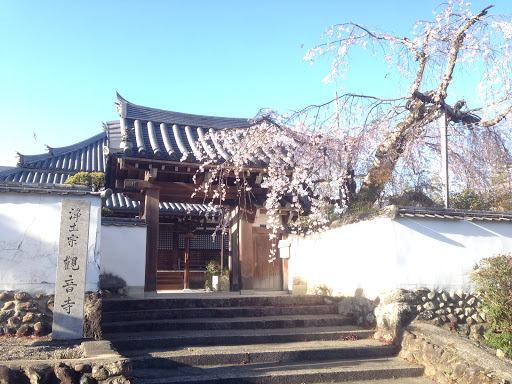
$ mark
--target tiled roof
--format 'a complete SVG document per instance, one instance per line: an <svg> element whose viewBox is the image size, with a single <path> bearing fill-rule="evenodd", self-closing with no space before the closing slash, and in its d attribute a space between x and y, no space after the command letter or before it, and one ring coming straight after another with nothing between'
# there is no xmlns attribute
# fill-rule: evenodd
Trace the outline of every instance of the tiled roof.
<svg viewBox="0 0 512 384"><path fill-rule="evenodd" d="M0 181L7 182L38 183L47 183L62 184L71 176L81 171L94 172L105 172L105 157L103 154L103 147L106 146L107 139L105 131L90 138L69 146L56 148L48 147L47 153L36 155L26 155L18 154L18 166L13 168L8 169L0 173Z"/></svg>
<svg viewBox="0 0 512 384"><path fill-rule="evenodd" d="M111 226L146 226L146 223L144 219L130 218L124 218L106 217L102 217L101 219L101 223L102 225Z"/></svg>
<svg viewBox="0 0 512 384"><path fill-rule="evenodd" d="M448 208L420 207L390 205L380 209L355 215L344 216L333 224L334 227L342 226L355 223L362 221L367 221L380 218L386 218L395 219L406 218L448 220L486 221L503 222L512 222L512 213L487 211L468 210Z"/></svg>
<svg viewBox="0 0 512 384"><path fill-rule="evenodd" d="M192 204L165 202L159 202L159 209L161 214L183 215L192 216L203 216L208 213L208 206L201 204ZM139 214L139 202L131 200L120 193L116 193L106 200L106 207L117 212L130 212ZM209 211L209 214L217 215L217 210Z"/></svg>
<svg viewBox="0 0 512 384"><path fill-rule="evenodd" d="M195 144L204 134L226 128L240 128L249 127L251 123L250 119L207 116L181 113L140 106L129 102L117 94L117 109L120 116L119 120L103 123L103 132L73 145L57 148L47 147L47 153L36 155L26 155L18 154L18 167L0 167L0 182L31 184L37 184L39 188L45 189L44 184L63 184L71 176L81 171L94 172L106 172L106 154L128 155L137 157L156 158L179 161L185 153L188 161L194 161ZM205 215L208 209L206 205L194 204L160 203L160 212L166 214L191 215ZM107 199L106 206L114 211L139 212L139 203L117 193ZM208 143L220 161L226 160L230 154L213 141Z"/></svg>
<svg viewBox="0 0 512 384"><path fill-rule="evenodd" d="M107 143L106 132L102 132L92 137L70 146L57 148L47 147L47 153L38 155L25 155L19 154L18 166L25 168L32 168L52 170L70 171L105 172L105 158L103 154L103 148Z"/></svg>
<svg viewBox="0 0 512 384"><path fill-rule="evenodd" d="M195 155L198 150L197 146L202 145L204 135L209 132L213 135L219 130L229 128L246 128L253 124L250 119L207 116L181 113L145 107L131 103L117 94L117 109L121 120L104 123L104 129L107 133L108 139L108 148L109 152L132 157L153 158L176 161L185 158L189 162L194 162ZM230 154L213 139L208 144L208 154L213 158L223 161L229 158Z"/></svg>
<svg viewBox="0 0 512 384"><path fill-rule="evenodd" d="M0 193L12 192L21 193L33 193L48 194L71 195L99 195L99 192L92 192L91 189L85 186L78 185L58 184L42 184L26 183L2 182L0 185Z"/></svg>
<svg viewBox="0 0 512 384"><path fill-rule="evenodd" d="M487 221L503 221L507 222L512 221L512 213L487 211L467 210L447 208L419 207L393 206L388 207L390 213L396 217L407 218L405 217L427 218L457 220L466 220L470 221L474 220Z"/></svg>
<svg viewBox="0 0 512 384"><path fill-rule="evenodd" d="M198 127L202 127L206 129L212 128L216 129L249 127L251 124L249 119L241 118L233 118L210 116L190 114L176 112L146 107L131 103L116 93L119 102L117 104L120 117L135 120L151 121L161 123L184 125Z"/></svg>

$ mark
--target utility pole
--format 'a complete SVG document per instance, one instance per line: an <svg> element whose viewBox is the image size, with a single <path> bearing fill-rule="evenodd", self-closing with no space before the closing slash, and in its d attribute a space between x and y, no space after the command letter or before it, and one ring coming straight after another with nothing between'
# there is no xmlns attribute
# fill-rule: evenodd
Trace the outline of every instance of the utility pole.
<svg viewBox="0 0 512 384"><path fill-rule="evenodd" d="M440 129L441 143L441 168L442 190L443 200L445 208L449 208L449 185L448 162L448 149L447 126L448 126L446 108L442 108L442 112Z"/></svg>

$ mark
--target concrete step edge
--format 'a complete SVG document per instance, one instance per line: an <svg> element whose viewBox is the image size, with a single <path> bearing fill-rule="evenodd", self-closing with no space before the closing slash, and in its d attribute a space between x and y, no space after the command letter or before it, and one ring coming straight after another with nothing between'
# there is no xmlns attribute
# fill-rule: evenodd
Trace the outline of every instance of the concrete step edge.
<svg viewBox="0 0 512 384"><path fill-rule="evenodd" d="M379 358L396 356L398 352L398 347L391 345L376 345L372 346L349 346L341 348L317 348L290 350L276 350L240 352L181 354L152 353L144 356L130 356L134 369L146 369L177 368L185 365L198 367L203 366L245 364L285 362L335 360L361 358Z"/></svg>
<svg viewBox="0 0 512 384"><path fill-rule="evenodd" d="M253 322L276 321L325 320L338 320L353 321L350 317L338 314L331 314L311 315L274 315L250 317L201 318L172 319L172 324L187 324L194 323L201 324L224 323L236 323ZM102 322L102 326L118 326L138 324L142 325L149 324L165 324L169 323L169 319L161 319L159 320L138 320L130 321L108 322Z"/></svg>
<svg viewBox="0 0 512 384"><path fill-rule="evenodd" d="M348 359L341 361L329 361L315 362L310 365L301 362L297 364L283 363L261 364L242 364L235 366L218 366L206 368L188 367L168 371L168 377L143 377L148 372L152 374L165 375L165 370L158 372L147 370L133 370L135 378L132 382L136 384L191 383L257 383L261 384L274 383L286 383L290 384L332 382L354 380L370 380L413 377L423 376L424 368L395 358L376 358L374 359Z"/></svg>
<svg viewBox="0 0 512 384"><path fill-rule="evenodd" d="M157 317L170 319L205 318L230 317L229 314L234 313L262 313L283 312L308 315L313 312L325 314L338 314L337 306L333 305L315 305L311 306L289 306L273 307L269 306L257 307L249 307L245 306L239 307L220 307L198 308L153 309L129 311L103 312L103 318L112 318L116 317L134 319L147 317L148 319ZM108 322L117 322L114 318ZM272 316L270 315L262 315L265 316Z"/></svg>
<svg viewBox="0 0 512 384"><path fill-rule="evenodd" d="M169 308L194 308L256 306L274 306L285 305L290 306L294 305L298 306L319 305L336 305L336 301L326 297L320 296L294 296L290 295L268 296L240 296L218 297L210 297L206 294L201 298L197 297L193 298L185 295L181 298L156 298L134 299L107 299L103 301L103 308L104 312L131 311L129 310L137 311L146 308L160 309Z"/></svg>
<svg viewBox="0 0 512 384"><path fill-rule="evenodd" d="M307 330L300 332L296 332L296 328L287 333L277 332L260 333L254 332L214 332L216 331L203 332L198 335L174 335L168 335L162 334L141 336L130 334L124 334L115 338L111 337L107 337L113 344L115 348L121 351L127 351L137 349L173 348L185 346L194 346L215 345L220 346L227 345L270 344L306 341L329 340L338 340L342 338L356 337L360 339L370 338L374 331L368 330L341 330L321 331Z"/></svg>

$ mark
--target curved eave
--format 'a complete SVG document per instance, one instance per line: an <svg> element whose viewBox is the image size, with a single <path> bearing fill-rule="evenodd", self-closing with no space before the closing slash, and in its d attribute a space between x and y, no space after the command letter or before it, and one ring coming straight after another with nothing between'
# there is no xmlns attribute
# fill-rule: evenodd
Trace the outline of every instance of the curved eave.
<svg viewBox="0 0 512 384"><path fill-rule="evenodd" d="M89 138L79 142L75 144L57 148L49 147L47 148L52 152L48 153L44 153L37 155L25 155L19 154L20 157L24 165L28 165L39 162L54 158L55 157L64 155L86 148L99 142L106 145L106 138L107 136L105 132L102 132Z"/></svg>
<svg viewBox="0 0 512 384"><path fill-rule="evenodd" d="M125 99L116 92L116 96L118 100L118 110L120 117L137 120L151 121L161 123L193 126L198 127L219 129L232 128L245 128L253 125L252 119L243 118L235 118L190 114L171 111L137 105L130 102Z"/></svg>

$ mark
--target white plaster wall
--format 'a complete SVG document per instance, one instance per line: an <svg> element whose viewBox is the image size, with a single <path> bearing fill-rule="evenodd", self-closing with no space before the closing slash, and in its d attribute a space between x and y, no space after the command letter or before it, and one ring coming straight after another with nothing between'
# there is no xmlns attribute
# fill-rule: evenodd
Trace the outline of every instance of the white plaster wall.
<svg viewBox="0 0 512 384"><path fill-rule="evenodd" d="M86 195L82 196L29 193L0 193L0 290L9 290L26 291L30 293L38 293L53 294L56 276L61 214L61 202L63 198L72 199L91 200L90 223L87 262L86 290L90 291L97 290L99 277L101 200L99 196Z"/></svg>
<svg viewBox="0 0 512 384"><path fill-rule="evenodd" d="M356 289L360 288L364 289L366 296L370 297L377 296L383 286L389 285L389 280L394 273L394 265L395 253L393 228L389 219L382 218L374 220L363 222L334 229L318 234L304 237L294 236L288 237L292 241L289 265L289 287L292 287L293 276L301 276L307 280L308 289L318 285L325 284L333 289L333 294L354 295Z"/></svg>
<svg viewBox="0 0 512 384"><path fill-rule="evenodd" d="M135 297L144 295L145 271L146 247L146 226L111 226L103 225L101 237L101 253L102 255L100 273L110 273L120 277L125 280L128 290L128 295Z"/></svg>
<svg viewBox="0 0 512 384"><path fill-rule="evenodd" d="M505 222L453 220L439 219L401 218L392 221L394 229L397 248L396 260L397 278L397 285L404 288L412 288L425 287L437 289L471 291L471 285L469 279L469 273L481 259L501 253L512 253L512 224Z"/></svg>
<svg viewBox="0 0 512 384"><path fill-rule="evenodd" d="M497 222L437 219L405 218L395 219L381 218L349 225L306 237L292 236L291 257L289 261L289 286L291 287L294 275L306 278L309 288L323 283L333 288L333 293L352 296L357 288L362 288L368 298L376 297L379 293L401 287L409 289L423 287L438 289L471 291L468 274L480 259L502 253L512 253L512 224Z"/></svg>

